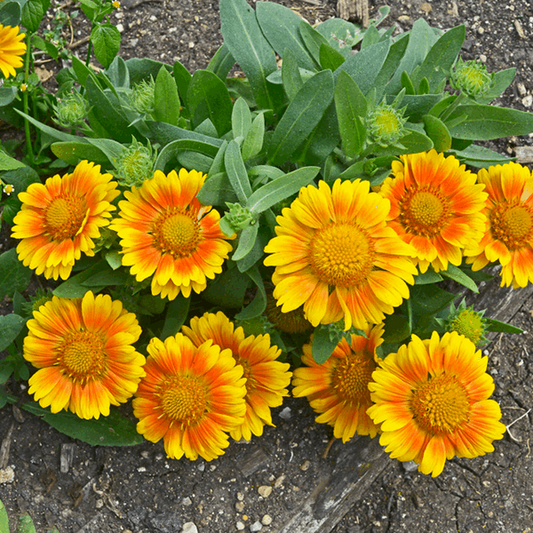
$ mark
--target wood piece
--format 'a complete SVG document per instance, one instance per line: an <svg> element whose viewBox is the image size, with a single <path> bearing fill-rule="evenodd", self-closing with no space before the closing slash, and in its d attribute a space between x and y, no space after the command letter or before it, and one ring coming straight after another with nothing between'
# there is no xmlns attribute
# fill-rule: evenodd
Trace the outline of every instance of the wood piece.
<svg viewBox="0 0 533 533"><path fill-rule="evenodd" d="M325 474L318 479L314 490L290 519L274 533L329 533L345 515L355 503L361 499L372 483L381 472L392 463L384 453L378 438L357 437L345 444L338 443L342 448L337 458L333 471L329 474Z"/></svg>
<svg viewBox="0 0 533 533"><path fill-rule="evenodd" d="M368 27L369 19L369 11L368 0L338 0L337 9L338 17L347 20L352 20L360 22L365 28Z"/></svg>
<svg viewBox="0 0 533 533"><path fill-rule="evenodd" d="M75 453L76 447L75 443L64 443L61 445L60 464L60 473L68 473L69 469L72 465Z"/></svg>
<svg viewBox="0 0 533 533"><path fill-rule="evenodd" d="M533 146L517 146L514 148L516 156L516 161L521 164L533 163Z"/></svg>
<svg viewBox="0 0 533 533"><path fill-rule="evenodd" d="M11 444L13 430L14 428L14 424L11 425L0 446L0 470L5 469L8 465L10 448Z"/></svg>

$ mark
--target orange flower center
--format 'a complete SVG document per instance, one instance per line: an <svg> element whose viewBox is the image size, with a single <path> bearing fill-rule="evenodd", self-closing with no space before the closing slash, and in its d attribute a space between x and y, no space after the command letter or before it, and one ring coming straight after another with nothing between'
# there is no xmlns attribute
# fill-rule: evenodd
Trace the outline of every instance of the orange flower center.
<svg viewBox="0 0 533 533"><path fill-rule="evenodd" d="M315 275L322 281L332 286L351 287L359 284L365 281L373 268L374 250L373 243L364 230L352 224L342 223L337 224L333 223L315 234L310 246L310 263Z"/></svg>
<svg viewBox="0 0 533 533"><path fill-rule="evenodd" d="M370 400L370 393L368 389L368 384L372 379L372 372L376 369L376 365L368 355L353 352L344 358L339 360L334 369L332 375L332 385L341 400L350 404L360 404Z"/></svg>
<svg viewBox="0 0 533 533"><path fill-rule="evenodd" d="M490 214L491 231L495 239L502 241L509 249L514 250L521 248L532 238L532 233L533 223L532 214L529 208L523 205L519 205L511 206L505 202L496 206Z"/></svg>
<svg viewBox="0 0 533 533"><path fill-rule="evenodd" d="M439 435L452 432L469 421L471 410L467 392L464 387L455 376L451 376L443 373L430 379L415 390L411 399L411 409L416 423L429 433Z"/></svg>
<svg viewBox="0 0 533 533"><path fill-rule="evenodd" d="M171 419L181 424L183 427L192 425L200 419L206 412L208 402L206 385L203 380L196 377L184 376L173 376L165 381L162 385L158 394L161 399L161 408L164 414Z"/></svg>
<svg viewBox="0 0 533 533"><path fill-rule="evenodd" d="M53 199L44 211L45 227L47 233L51 236L53 240L61 241L72 238L79 234L82 230L88 217L89 211L85 199L75 196L67 196Z"/></svg>
<svg viewBox="0 0 533 533"><path fill-rule="evenodd" d="M107 357L104 350L104 343L100 335L90 331L80 331L69 334L59 349L58 363L64 368L64 370L72 380L84 383L102 378L106 370L106 361Z"/></svg>
<svg viewBox="0 0 533 533"><path fill-rule="evenodd" d="M181 257L186 257L191 255L197 248L200 238L200 230L198 222L192 215L186 212L177 212L169 211L158 218L153 227L152 234L156 245L162 253L169 253L174 256Z"/></svg>
<svg viewBox="0 0 533 533"><path fill-rule="evenodd" d="M438 189L430 188L424 190L412 187L406 194L406 196L399 202L400 212L399 218L401 224L408 233L430 238L440 233L450 216L450 202Z"/></svg>

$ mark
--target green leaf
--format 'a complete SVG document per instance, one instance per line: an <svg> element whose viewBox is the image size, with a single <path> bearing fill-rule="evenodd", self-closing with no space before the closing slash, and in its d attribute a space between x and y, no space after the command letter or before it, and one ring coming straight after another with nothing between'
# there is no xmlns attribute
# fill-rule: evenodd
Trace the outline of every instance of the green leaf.
<svg viewBox="0 0 533 533"><path fill-rule="evenodd" d="M413 123L422 121L422 117L427 114L433 114L429 112L442 97L442 94L424 94L422 95L405 95L402 100L401 105L406 107L407 105L406 114L409 118L408 120Z"/></svg>
<svg viewBox="0 0 533 533"><path fill-rule="evenodd" d="M31 38L31 42L34 47L45 52L51 57L56 60L58 59L59 52L56 46L55 47L52 43L41 38L39 35L33 34ZM10 3L12 6L13 4L17 5L15 1Z"/></svg>
<svg viewBox="0 0 533 533"><path fill-rule="evenodd" d="M22 3L20 4L16 1L8 2L4 1L0 6L0 23L4 26L9 26L14 27L20 24L21 16L21 7ZM1 525L0 526L0 531L3 531Z"/></svg>
<svg viewBox="0 0 533 533"><path fill-rule="evenodd" d="M239 97L233 106L232 116L231 120L234 138L241 137L244 139L251 127L252 122L250 109L243 97Z"/></svg>
<svg viewBox="0 0 533 533"><path fill-rule="evenodd" d="M484 317L485 322L488 331L518 334L524 333L524 330L521 329L512 325L495 319Z"/></svg>
<svg viewBox="0 0 533 533"><path fill-rule="evenodd" d="M25 513L19 516L18 521L17 533L36 533L36 530L33 521L28 513Z"/></svg>
<svg viewBox="0 0 533 533"><path fill-rule="evenodd" d="M426 132L433 142L435 150L438 152L447 152L451 147L452 139L448 129L444 123L438 118L432 115L424 115L423 120Z"/></svg>
<svg viewBox="0 0 533 533"><path fill-rule="evenodd" d="M237 262L237 266L240 272L246 272L256 264L264 255L264 249L271 237L271 233L264 225L258 224L259 228L258 233L252 248L247 255Z"/></svg>
<svg viewBox="0 0 533 533"><path fill-rule="evenodd" d="M242 308L246 291L250 284L250 279L248 275L240 272L237 268L232 268L217 276L213 282L208 283L207 287L202 293L202 298L211 303L222 308L238 309Z"/></svg>
<svg viewBox="0 0 533 533"><path fill-rule="evenodd" d="M0 151L0 171L14 170L27 167L26 165L16 159L11 157L1 150Z"/></svg>
<svg viewBox="0 0 533 533"><path fill-rule="evenodd" d="M181 100L184 104L184 106L188 107L187 98L188 87L189 87L192 76L189 72L184 65L183 65L178 61L176 61L173 67L174 79L176 83Z"/></svg>
<svg viewBox="0 0 533 533"><path fill-rule="evenodd" d="M171 75L166 68L162 67L158 74L155 82L154 97L155 103L153 116L157 121L167 123L173 125L177 125L180 114L180 100L178 95L178 91L176 83Z"/></svg>
<svg viewBox="0 0 533 533"><path fill-rule="evenodd" d="M80 84L85 88L87 78L95 73L92 68L88 67L74 55L72 58L72 68Z"/></svg>
<svg viewBox="0 0 533 533"><path fill-rule="evenodd" d="M185 298L180 294L177 298L171 301L168 307L162 331L159 338L164 341L167 337L176 335L187 319L189 311L191 298Z"/></svg>
<svg viewBox="0 0 533 533"><path fill-rule="evenodd" d="M12 297L15 291L23 292L26 289L31 279L32 271L28 268L23 266L22 262L18 260L17 254L15 248L12 248L0 255L0 299L7 295L7 296Z"/></svg>
<svg viewBox="0 0 533 533"><path fill-rule="evenodd" d="M363 124L358 118L367 116L367 101L354 80L345 72L340 72L335 90L335 106L339 125L339 129L344 153L349 157L355 157L361 150L364 144L366 137L366 130Z"/></svg>
<svg viewBox="0 0 533 533"><path fill-rule="evenodd" d="M337 345L338 344L330 339L328 326L319 325L314 331L312 342L312 354L313 358L317 364L322 364L326 362L332 354Z"/></svg>
<svg viewBox="0 0 533 533"><path fill-rule="evenodd" d="M400 82L401 80L401 85L405 90L405 94L408 95L415 95L416 93L413 83L409 76L409 75L405 70L401 75Z"/></svg>
<svg viewBox="0 0 533 533"><path fill-rule="evenodd" d="M457 298L457 296L441 289L433 284L428 285L416 285L410 289L410 300L412 303L413 314L416 316L433 315L449 306L451 302Z"/></svg>
<svg viewBox="0 0 533 533"><path fill-rule="evenodd" d="M194 152L180 152L177 156L178 165L189 170L196 170L203 173L207 174L209 171L213 162L213 158L200 153Z"/></svg>
<svg viewBox="0 0 533 533"><path fill-rule="evenodd" d="M18 91L17 87L0 87L0 107L8 106L12 102L15 100Z"/></svg>
<svg viewBox="0 0 533 533"><path fill-rule="evenodd" d="M132 58L125 61L129 72L131 85L137 84L144 80L148 80L151 78L155 79L161 68L163 66L170 71L173 70L171 66L161 62L146 58Z"/></svg>
<svg viewBox="0 0 533 533"><path fill-rule="evenodd" d="M383 335L384 343L389 344L400 343L406 339L411 335L411 329L409 325L409 321L406 316L399 314L393 314L386 317L384 321L385 326L385 330Z"/></svg>
<svg viewBox="0 0 533 533"><path fill-rule="evenodd" d="M85 160L100 164L106 164L109 162L107 156L97 147L85 142L59 142L51 145L51 149L55 156L73 166L77 165L80 161Z"/></svg>
<svg viewBox="0 0 533 533"><path fill-rule="evenodd" d="M72 135L55 129L42 123L30 116L17 109L15 109L16 112L27 120L37 128L41 131L45 133L54 139L65 142L86 142L84 138Z"/></svg>
<svg viewBox="0 0 533 533"><path fill-rule="evenodd" d="M289 198L298 192L301 188L310 184L320 171L320 167L302 167L283 176L271 181L254 192L247 200L247 206L250 211L257 214L265 211L276 204Z"/></svg>
<svg viewBox="0 0 533 533"><path fill-rule="evenodd" d="M533 114L528 112L494 106L486 105L467 104L465 105L460 105L449 118L450 121L462 115L466 115L467 119L463 122L449 129L451 134L455 138L478 141L489 140L505 137L527 135L533 131Z"/></svg>
<svg viewBox="0 0 533 533"><path fill-rule="evenodd" d="M488 148L472 144L463 150L454 150L452 151L455 155L462 163L479 168L487 168L493 165L503 165L511 161L511 159Z"/></svg>
<svg viewBox="0 0 533 533"><path fill-rule="evenodd" d="M256 286L257 290L256 294L254 298L247 307L234 316L238 320L247 320L261 316L266 309L267 297L264 285L263 279L258 268L254 267L247 271L246 273Z"/></svg>
<svg viewBox="0 0 533 533"><path fill-rule="evenodd" d="M93 44L95 57L105 68L109 67L115 58L120 48L121 38L120 32L115 26L110 23L99 23L92 28L90 39Z"/></svg>
<svg viewBox="0 0 533 533"><path fill-rule="evenodd" d="M494 73L493 82L491 88L480 96L476 97L476 101L481 104L487 104L502 94L510 85L514 79L516 74L516 68L514 67Z"/></svg>
<svg viewBox="0 0 533 533"><path fill-rule="evenodd" d="M220 79L224 81L235 63L235 60L226 44L223 44L217 51L212 58L205 70L212 72L217 75Z"/></svg>
<svg viewBox="0 0 533 533"><path fill-rule="evenodd" d="M281 74L283 86L289 100L292 101L303 85L302 78L295 55L288 48L285 52L281 70Z"/></svg>
<svg viewBox="0 0 533 533"><path fill-rule="evenodd" d="M242 145L242 155L244 162L258 155L262 150L264 141L265 127L265 122L263 113L259 113L254 119Z"/></svg>
<svg viewBox="0 0 533 533"><path fill-rule="evenodd" d="M105 255L105 259L109 266L114 270L116 270L122 266L122 257L120 253L117 251L113 250L108 252Z"/></svg>
<svg viewBox="0 0 533 533"><path fill-rule="evenodd" d="M41 408L37 403L29 402L21 406L24 410L42 418L50 425L60 432L68 436L82 441L94 446L133 446L143 442L143 438L136 430L136 423L126 418L112 408L109 416L96 419L85 420L65 410L55 414L51 413L49 408Z"/></svg>
<svg viewBox="0 0 533 533"><path fill-rule="evenodd" d="M364 37L361 43L360 48L362 50L370 46L378 43L381 39L380 33L375 26L371 25L367 29L364 35Z"/></svg>
<svg viewBox="0 0 533 533"><path fill-rule="evenodd" d="M377 77L389 53L391 44L390 39L368 47L361 51L349 57L335 72L335 78L338 78L340 72L344 71L352 77L359 87L362 93L366 95L372 88Z"/></svg>
<svg viewBox="0 0 533 533"><path fill-rule="evenodd" d="M329 45L336 49L347 58L352 56L352 49L362 38L363 33L359 27L349 22L339 18L330 18L316 27L316 30L325 38Z"/></svg>
<svg viewBox="0 0 533 533"><path fill-rule="evenodd" d="M307 81L291 102L277 126L272 137L268 152L269 161L274 165L282 164L308 136L317 125L333 98L334 86L333 77L331 71L327 70L319 73Z"/></svg>
<svg viewBox="0 0 533 533"><path fill-rule="evenodd" d="M231 259L236 262L241 260L248 255L252 249L255 243L257 237L259 225L258 223L254 223L244 228L240 234L237 248L233 255Z"/></svg>
<svg viewBox="0 0 533 533"><path fill-rule="evenodd" d="M373 151L374 154L379 155L395 155L417 153L430 150L433 146L433 142L428 136L415 130L406 129L406 134L400 139L399 144L403 145L405 148L389 147L384 148L382 147L376 147Z"/></svg>
<svg viewBox="0 0 533 533"><path fill-rule="evenodd" d="M168 164L177 158L179 154L186 152L196 152L214 158L218 151L217 147L207 143L195 140L184 139L180 139L167 144L160 152L155 163L155 169L158 170L165 171Z"/></svg>
<svg viewBox="0 0 533 533"><path fill-rule="evenodd" d="M105 261L98 261L98 262L66 280L53 290L53 295L66 298L78 298L83 297L86 292L90 289L82 283L92 276L110 268ZM98 292L94 289L93 287L93 292Z"/></svg>
<svg viewBox="0 0 533 533"><path fill-rule="evenodd" d="M461 25L451 29L442 35L431 48L413 78L414 85L418 86L425 77L429 84L429 92L435 92L441 82L447 78L446 72L451 71L452 67L455 62L463 44L465 37L465 26Z"/></svg>
<svg viewBox="0 0 533 533"><path fill-rule="evenodd" d="M244 204L247 202L248 197L252 194L252 190L240 149L236 141L233 140L229 142L224 158L226 170L229 180L236 194L239 201Z"/></svg>
<svg viewBox="0 0 533 533"><path fill-rule="evenodd" d="M329 69L334 71L342 65L346 60L344 56L328 44L324 42L320 47L319 55L320 61L320 65L322 69Z"/></svg>
<svg viewBox="0 0 533 533"><path fill-rule="evenodd" d="M122 58L117 56L112 62L110 66L106 69L105 74L109 79L112 85L117 88L123 88L130 89L130 78L128 69L126 63Z"/></svg>
<svg viewBox="0 0 533 533"><path fill-rule="evenodd" d="M299 31L301 18L292 10L282 5L269 2L258 2L256 5L256 17L262 31L268 41L274 50L284 59L284 54L286 50L290 50L297 60L299 66L311 70L315 70L316 65L308 51L301 36Z"/></svg>
<svg viewBox="0 0 533 533"><path fill-rule="evenodd" d="M257 21L255 13L245 0L220 0L219 8L220 12L221 30L225 43L248 79L258 106L264 109L271 109L275 107L266 79L269 74L277 69L275 53L263 34Z"/></svg>
<svg viewBox="0 0 533 533"><path fill-rule="evenodd" d="M197 198L203 205L218 206L226 206L226 202L233 203L237 202L238 200L237 196L231 184L226 171L210 176L205 182L198 194Z"/></svg>
<svg viewBox="0 0 533 533"><path fill-rule="evenodd" d="M187 101L193 126L195 127L202 123L208 117L215 126L220 137L231 129L232 102L227 88L222 80L215 74L206 70L197 70L194 74L188 88L187 97Z"/></svg>
<svg viewBox="0 0 533 533"><path fill-rule="evenodd" d="M10 529L9 528L9 524L7 512L4 505L2 501L0 499L0 532L5 533L9 533Z"/></svg>
<svg viewBox="0 0 533 533"><path fill-rule="evenodd" d="M300 20L299 25L299 29L301 37L309 53L316 63L316 64L320 64L320 48L322 44L329 44L325 37L316 30L307 22L303 20Z"/></svg>
<svg viewBox="0 0 533 533"><path fill-rule="evenodd" d="M108 268L91 276L81 282L81 285L85 287L92 288L104 286L108 287L110 286L123 285L128 278L128 274L123 270L114 270Z"/></svg>
<svg viewBox="0 0 533 533"><path fill-rule="evenodd" d="M447 271L439 271L443 277L451 279L456 282L466 287L475 293L479 293L479 290L475 282L465 273L461 269L449 263Z"/></svg>
<svg viewBox="0 0 533 533"><path fill-rule="evenodd" d="M21 316L14 314L10 314L8 315L0 315L0 352L6 349L17 337L24 327L25 321Z"/></svg>
<svg viewBox="0 0 533 533"><path fill-rule="evenodd" d="M384 89L387 84L398 67L407 47L409 40L409 34L405 33L398 38L391 46L384 63L375 80L374 81L374 86L376 89L376 101L380 101L382 97Z"/></svg>
<svg viewBox="0 0 533 533"><path fill-rule="evenodd" d="M218 148L225 142L222 140L168 124L154 121L146 121L145 123L150 133L150 138L154 141L164 146L176 140L183 139L194 140L210 144Z"/></svg>
<svg viewBox="0 0 533 533"><path fill-rule="evenodd" d="M21 23L31 34L37 31L43 18L50 6L50 0L28 0L22 7Z"/></svg>
<svg viewBox="0 0 533 533"><path fill-rule="evenodd" d="M425 273L421 273L415 276L415 285L422 285L433 284L438 282L443 281L443 277L439 274L435 272L431 267Z"/></svg>
<svg viewBox="0 0 533 533"><path fill-rule="evenodd" d="M117 160L121 158L124 151L123 145L111 139L87 138L88 143L98 148L106 157L112 165L116 167ZM93 161L92 158L88 160Z"/></svg>

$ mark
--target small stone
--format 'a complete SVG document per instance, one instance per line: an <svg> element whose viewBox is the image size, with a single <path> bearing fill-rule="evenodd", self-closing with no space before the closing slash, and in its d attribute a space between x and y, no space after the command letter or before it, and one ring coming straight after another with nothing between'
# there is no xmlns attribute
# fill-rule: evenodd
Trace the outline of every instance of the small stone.
<svg viewBox="0 0 533 533"><path fill-rule="evenodd" d="M205 463L201 463L197 465L199 466L197 467L200 472L203 472L205 469Z"/></svg>
<svg viewBox="0 0 533 533"><path fill-rule="evenodd" d="M184 524L182 528L182 533L198 533L198 530L196 526L193 522L188 522Z"/></svg>
<svg viewBox="0 0 533 533"><path fill-rule="evenodd" d="M241 531L245 529L245 525L241 522L240 521L236 523L236 526L237 530Z"/></svg>
<svg viewBox="0 0 533 533"><path fill-rule="evenodd" d="M184 506L188 506L192 505L192 501L190 497L185 497L184 499L183 497L182 503Z"/></svg>
<svg viewBox="0 0 533 533"><path fill-rule="evenodd" d="M0 484L7 483L11 483L13 482L15 477L14 472L12 466L8 466L4 469L0 469Z"/></svg>
<svg viewBox="0 0 533 533"><path fill-rule="evenodd" d="M118 23L116 26L116 27L119 32L120 33L124 32L124 27L122 23Z"/></svg>
<svg viewBox="0 0 533 533"><path fill-rule="evenodd" d="M139 473L143 473L146 472L146 467L138 467L137 470Z"/></svg>
<svg viewBox="0 0 533 533"><path fill-rule="evenodd" d="M262 527L262 525L258 520L251 525L250 526L249 528L252 533L255 533L261 531Z"/></svg>
<svg viewBox="0 0 533 533"><path fill-rule="evenodd" d="M189 41L189 48L193 48L195 47L195 43L191 41L190 43Z"/></svg>
<svg viewBox="0 0 533 533"><path fill-rule="evenodd" d="M308 460L306 460L300 467L301 470L303 471L307 471L309 469L310 465L310 461Z"/></svg>
<svg viewBox="0 0 533 533"><path fill-rule="evenodd" d="M519 82L521 83L517 83L517 89L519 93L522 97L526 96L527 92L527 91L523 83Z"/></svg>
<svg viewBox="0 0 533 533"><path fill-rule="evenodd" d="M272 486L261 486L258 488L258 492L261 497L266 498L272 493Z"/></svg>
<svg viewBox="0 0 533 533"><path fill-rule="evenodd" d="M533 96L531 95L526 95L522 100L522 104L526 107L530 107L533 103Z"/></svg>
<svg viewBox="0 0 533 533"><path fill-rule="evenodd" d="M408 462L403 462L402 465L405 471L409 472L413 472L417 470L418 469L418 465L413 461L406 461Z"/></svg>
<svg viewBox="0 0 533 533"><path fill-rule="evenodd" d="M150 452L148 451L142 451L141 453L141 457L143 457L145 459L149 459L150 457Z"/></svg>
<svg viewBox="0 0 533 533"><path fill-rule="evenodd" d="M237 512L242 512L244 510L245 504L242 502L238 502L235 504L235 508Z"/></svg>
<svg viewBox="0 0 533 533"><path fill-rule="evenodd" d="M97 501L96 499L95 505L96 509L101 509L104 505L104 504L103 500L99 499Z"/></svg>
<svg viewBox="0 0 533 533"><path fill-rule="evenodd" d="M283 474L277 478L274 483L273 487L275 488L279 488L283 483L286 477L286 474Z"/></svg>
<svg viewBox="0 0 533 533"><path fill-rule="evenodd" d="M263 525L267 526L271 524L272 522L272 518L270 517L271 516L267 514L265 515L264 515L261 521Z"/></svg>
<svg viewBox="0 0 533 533"><path fill-rule="evenodd" d="M149 19L151 22L155 22L157 21L157 17L155 15L151 15Z"/></svg>
<svg viewBox="0 0 533 533"><path fill-rule="evenodd" d="M480 62L486 63L487 59L486 55L482 54L480 54L479 59L482 61Z"/></svg>
<svg viewBox="0 0 533 533"><path fill-rule="evenodd" d="M280 418L281 418L286 421L290 419L291 417L291 410L289 407L285 407L279 414Z"/></svg>
<svg viewBox="0 0 533 533"><path fill-rule="evenodd" d="M410 18L408 15L401 15L398 17L398 21L401 22L405 22L411 19Z"/></svg>
<svg viewBox="0 0 533 533"><path fill-rule="evenodd" d="M483 27L479 27L477 30L477 31L479 34L483 34L485 30L484 29Z"/></svg>
<svg viewBox="0 0 533 533"><path fill-rule="evenodd" d="M239 501L243 501L244 498L244 494L240 492L237 493L237 498Z"/></svg>

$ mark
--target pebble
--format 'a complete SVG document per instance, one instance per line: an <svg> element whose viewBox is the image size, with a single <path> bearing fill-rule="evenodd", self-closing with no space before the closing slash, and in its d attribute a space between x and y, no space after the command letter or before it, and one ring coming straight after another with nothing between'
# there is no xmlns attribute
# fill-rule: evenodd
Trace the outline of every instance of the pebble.
<svg viewBox="0 0 533 533"><path fill-rule="evenodd" d="M237 494L237 498L240 502L241 501L244 499L244 494L240 492L238 492Z"/></svg>
<svg viewBox="0 0 533 533"><path fill-rule="evenodd" d="M270 486L260 486L258 489L258 494L264 498L267 498L272 492L272 487Z"/></svg>
<svg viewBox="0 0 533 533"><path fill-rule="evenodd" d="M486 55L482 54L480 54L479 59L484 63L486 63L487 59Z"/></svg>
<svg viewBox="0 0 533 533"><path fill-rule="evenodd" d="M192 505L192 501L190 497L186 497L182 500L182 504L185 506L189 506Z"/></svg>
<svg viewBox="0 0 533 533"><path fill-rule="evenodd" d="M309 469L310 465L310 461L308 460L306 460L300 467L301 470L303 471L307 471Z"/></svg>
<svg viewBox="0 0 533 533"><path fill-rule="evenodd" d="M286 421L290 419L291 417L291 410L289 407L285 407L279 414L280 418L281 418Z"/></svg>
<svg viewBox="0 0 533 533"><path fill-rule="evenodd" d="M119 33L123 33L124 31L124 27L122 23L118 23L116 26L116 27L119 32Z"/></svg>
<svg viewBox="0 0 533 533"><path fill-rule="evenodd" d="M262 527L262 525L259 521L255 521L249 528L252 533L253 533L261 531Z"/></svg>
<svg viewBox="0 0 533 533"><path fill-rule="evenodd" d="M527 92L527 91L523 83L517 83L517 89L519 93L522 97L526 96Z"/></svg>
<svg viewBox="0 0 533 533"><path fill-rule="evenodd" d="M530 107L533 103L533 96L531 95L526 95L522 100L522 104L526 107Z"/></svg>
<svg viewBox="0 0 533 533"><path fill-rule="evenodd" d="M274 488L279 488L283 483L286 477L286 474L282 474L275 480L274 484Z"/></svg>
<svg viewBox="0 0 533 533"><path fill-rule="evenodd" d="M408 462L403 462L402 465L405 471L409 472L413 472L417 470L418 469L418 465L413 461L406 461Z"/></svg>
<svg viewBox="0 0 533 533"><path fill-rule="evenodd" d="M235 508L237 512L241 512L243 511L245 506L244 502L238 502L235 504Z"/></svg>
<svg viewBox="0 0 533 533"><path fill-rule="evenodd" d="M237 530L241 531L245 529L245 525L241 522L240 521L236 523L236 526Z"/></svg>
<svg viewBox="0 0 533 533"><path fill-rule="evenodd" d="M264 515L261 521L263 525L267 526L271 524L272 522L272 517L269 517L271 516L267 514L265 515Z"/></svg>
<svg viewBox="0 0 533 533"><path fill-rule="evenodd" d="M198 530L196 526L193 522L188 522L183 525L181 533L198 533Z"/></svg>
<svg viewBox="0 0 533 533"><path fill-rule="evenodd" d="M11 483L14 481L15 477L14 471L12 466L8 466L4 469L0 469L0 484L7 483Z"/></svg>

